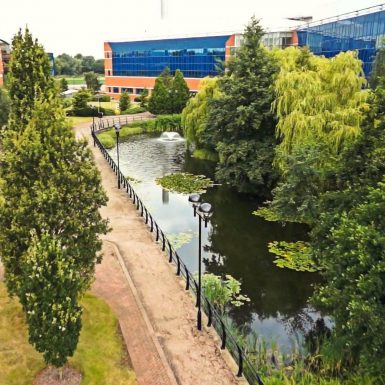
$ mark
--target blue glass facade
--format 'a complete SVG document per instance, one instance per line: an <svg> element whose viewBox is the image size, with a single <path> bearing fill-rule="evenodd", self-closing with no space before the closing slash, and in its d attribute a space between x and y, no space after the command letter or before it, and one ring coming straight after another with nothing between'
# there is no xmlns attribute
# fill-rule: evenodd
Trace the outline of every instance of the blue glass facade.
<svg viewBox="0 0 385 385"><path fill-rule="evenodd" d="M333 57L342 51L357 50L359 58L363 61L363 66L366 77L370 74L377 49L382 45L382 41L385 35L385 11L379 11L355 16L322 24L297 29L298 41L298 46L309 46L312 52L329 57Z"/></svg>
<svg viewBox="0 0 385 385"><path fill-rule="evenodd" d="M172 74L179 68L186 78L202 78L206 76L214 76L218 74L216 67L218 63L225 60L225 47L230 35L225 36L203 37L174 39L154 40L130 42L109 43L112 50L112 62L113 76L158 77L165 67L169 67Z"/></svg>

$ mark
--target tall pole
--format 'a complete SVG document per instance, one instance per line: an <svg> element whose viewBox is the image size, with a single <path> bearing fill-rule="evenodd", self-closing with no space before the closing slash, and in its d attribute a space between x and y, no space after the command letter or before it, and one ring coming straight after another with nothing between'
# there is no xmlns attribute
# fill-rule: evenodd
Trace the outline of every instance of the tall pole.
<svg viewBox="0 0 385 385"><path fill-rule="evenodd" d="M202 258L201 247L201 235L202 219L200 215L198 215L199 219L199 258L198 275L199 273L198 280L198 309L197 326L198 330L202 330L202 323L201 304L201 279L202 274L201 267L202 263L201 258Z"/></svg>
<svg viewBox="0 0 385 385"><path fill-rule="evenodd" d="M118 172L118 189L120 189L120 171L119 154L119 132L116 132L117 142L117 156Z"/></svg>
<svg viewBox="0 0 385 385"><path fill-rule="evenodd" d="M92 120L92 134L94 146L95 148L95 136L94 138L95 132L95 124L94 120L95 114L95 110L93 107L92 111L93 109Z"/></svg>

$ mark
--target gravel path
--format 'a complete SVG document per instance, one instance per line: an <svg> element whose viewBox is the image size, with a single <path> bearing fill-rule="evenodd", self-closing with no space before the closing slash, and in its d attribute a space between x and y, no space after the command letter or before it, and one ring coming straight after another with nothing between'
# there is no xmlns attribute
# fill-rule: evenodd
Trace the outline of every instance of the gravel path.
<svg viewBox="0 0 385 385"><path fill-rule="evenodd" d="M218 338L211 328L205 328L201 333L196 330L196 310L192 296L184 290L184 284L181 278L176 277L174 268L170 265L141 218L123 190L118 191L116 177L98 149L92 146L92 141L89 136L90 130L88 124L83 124L76 127L77 136L87 136L95 157L95 162L102 175L102 184L109 198L108 205L101 210L102 216L110 220L110 224L113 229L104 239L116 246L121 257L123 264L132 280L139 304L150 323L149 336L152 329L156 338L154 345L158 342L174 374L177 383L183 385L225 385L238 384L239 380L234 376L235 364L229 357L228 353L220 351ZM103 283L106 287L104 291L108 291L109 282L113 282L114 276L106 274L103 279ZM136 372L135 362L132 349L128 346L129 354ZM128 318L127 328L135 328L138 324L130 325ZM136 373L140 384L140 373ZM161 380L158 385L166 385ZM135 347L140 351L140 345ZM150 384L142 382L143 385Z"/></svg>

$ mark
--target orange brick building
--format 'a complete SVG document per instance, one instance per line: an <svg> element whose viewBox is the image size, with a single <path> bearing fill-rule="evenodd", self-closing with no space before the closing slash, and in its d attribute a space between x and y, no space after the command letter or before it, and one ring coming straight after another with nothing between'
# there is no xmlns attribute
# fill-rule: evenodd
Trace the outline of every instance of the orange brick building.
<svg viewBox="0 0 385 385"><path fill-rule="evenodd" d="M220 63L229 58L234 48L238 45L239 35L234 34L230 35L211 36L153 40L122 42L104 42L105 78L106 93L117 99L123 91L129 93L132 99L141 94L145 88L151 92L155 84L155 80L165 68L169 66L172 76L178 68L182 71L190 91L194 92L198 90L201 79L207 76L216 76L219 71Z"/></svg>
<svg viewBox="0 0 385 385"><path fill-rule="evenodd" d="M4 83L4 79L6 72L7 68L6 68L9 61L10 55L10 45L6 42L5 41L0 39L0 85L1 87Z"/></svg>

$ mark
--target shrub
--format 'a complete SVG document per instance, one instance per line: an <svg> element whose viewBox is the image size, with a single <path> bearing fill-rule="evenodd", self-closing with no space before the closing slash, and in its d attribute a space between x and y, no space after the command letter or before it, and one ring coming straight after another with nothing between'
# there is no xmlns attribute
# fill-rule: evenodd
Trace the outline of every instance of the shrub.
<svg viewBox="0 0 385 385"><path fill-rule="evenodd" d="M111 101L111 97L108 95L98 95L100 96L93 95L90 100L90 101L97 102L100 100L100 102L109 102Z"/></svg>

